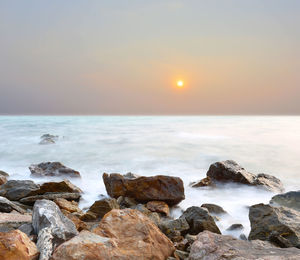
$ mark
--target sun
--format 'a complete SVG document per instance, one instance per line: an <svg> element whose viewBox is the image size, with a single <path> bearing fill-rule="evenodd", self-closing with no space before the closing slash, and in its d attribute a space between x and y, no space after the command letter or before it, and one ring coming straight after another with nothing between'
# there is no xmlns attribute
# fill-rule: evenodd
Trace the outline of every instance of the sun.
<svg viewBox="0 0 300 260"><path fill-rule="evenodd" d="M184 82L182 80L178 80L180 81L177 81L177 87L181 88L182 87L184 86Z"/></svg>

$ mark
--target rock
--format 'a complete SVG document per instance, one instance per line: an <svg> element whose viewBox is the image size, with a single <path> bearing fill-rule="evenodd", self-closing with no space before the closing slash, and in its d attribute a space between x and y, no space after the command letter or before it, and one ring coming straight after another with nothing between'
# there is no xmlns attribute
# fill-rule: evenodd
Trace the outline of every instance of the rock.
<svg viewBox="0 0 300 260"><path fill-rule="evenodd" d="M1 176L0 174L0 185L2 185L6 183L7 182L7 178L5 176Z"/></svg>
<svg viewBox="0 0 300 260"><path fill-rule="evenodd" d="M228 231L241 230L245 229L243 228L245 227L241 224L232 224L229 228L225 229Z"/></svg>
<svg viewBox="0 0 300 260"><path fill-rule="evenodd" d="M30 180L9 180L4 184L0 186L0 196L6 197L8 199L12 201L16 201L28 196L31 192L39 189L39 185Z"/></svg>
<svg viewBox="0 0 300 260"><path fill-rule="evenodd" d="M221 234L221 233L212 216L211 216L206 208L205 208L193 206L185 210L183 214L179 217L181 218L185 218L189 224L190 228L187 232L192 235L196 235L200 232L202 232L206 230L216 233Z"/></svg>
<svg viewBox="0 0 300 260"><path fill-rule="evenodd" d="M42 162L44 163L36 164L32 164L29 168L31 172L31 175L39 177L52 176L60 176L77 177L81 177L79 172L65 166L59 162Z"/></svg>
<svg viewBox="0 0 300 260"><path fill-rule="evenodd" d="M19 228L21 225L26 224L31 224L32 220L32 216L27 214L9 213L0 213L0 228L5 228L8 230Z"/></svg>
<svg viewBox="0 0 300 260"><path fill-rule="evenodd" d="M121 210L115 209L105 215L101 221L98 227L93 230L94 233L111 239L116 245L114 249L107 246L103 249L104 253L117 254L118 250L122 253L122 257L117 259L135 260L144 259L142 260L159 259L163 260L172 255L175 249L172 243L159 229L150 219L138 211L131 209L125 209ZM111 258L102 258L105 259L113 259Z"/></svg>
<svg viewBox="0 0 300 260"><path fill-rule="evenodd" d="M239 238L242 240L248 241L248 240L245 234L240 234Z"/></svg>
<svg viewBox="0 0 300 260"><path fill-rule="evenodd" d="M227 212L221 207L215 204L202 204L201 207L206 208L209 212L211 214L227 214Z"/></svg>
<svg viewBox="0 0 300 260"><path fill-rule="evenodd" d="M39 200L35 202L33 210L32 224L35 232L38 236L38 240L37 245L40 251L43 260L45 259L49 259L49 253L59 245L64 242L79 234L73 222L63 215L58 206L54 202L47 200Z"/></svg>
<svg viewBox="0 0 300 260"><path fill-rule="evenodd" d="M82 210L78 207L78 203L74 201L69 201L63 198L58 198L53 201L58 205L60 209L63 209L71 213L76 212L83 214Z"/></svg>
<svg viewBox="0 0 300 260"><path fill-rule="evenodd" d="M18 226L18 230L19 230L24 233L29 237L33 235L34 233L34 231L31 223L25 223L27 224L22 224L19 228Z"/></svg>
<svg viewBox="0 0 300 260"><path fill-rule="evenodd" d="M146 205L147 209L148 209L153 212L156 212L161 213L167 216L169 215L169 208L168 204L164 203L166 202L160 201L149 201Z"/></svg>
<svg viewBox="0 0 300 260"><path fill-rule="evenodd" d="M38 249L34 243L30 241L26 234L18 230L14 230L7 233L0 233L0 259L7 260L37 260L39 255Z"/></svg>
<svg viewBox="0 0 300 260"><path fill-rule="evenodd" d="M173 241L174 240L180 236L181 236L187 231L191 228L190 227L186 219L184 218L175 219L175 220L167 218L168 219L164 218L166 219L162 219L159 225L160 230L169 238Z"/></svg>
<svg viewBox="0 0 300 260"><path fill-rule="evenodd" d="M15 210L20 213L26 213L26 209L25 211L24 209L20 207L16 204L10 201L4 197L1 197L0 195L0 212L4 212L9 213L14 210Z"/></svg>
<svg viewBox="0 0 300 260"><path fill-rule="evenodd" d="M9 177L9 174L1 170L0 171L0 176Z"/></svg>
<svg viewBox="0 0 300 260"><path fill-rule="evenodd" d="M192 244L190 254L188 260L217 259L247 259L258 260L256 259L265 260L295 260L300 258L300 250L295 248L281 249L283 248L277 248L273 246L269 243L262 241L256 241L250 242L237 239L230 236L219 235L208 231L206 231L199 233L196 241Z"/></svg>
<svg viewBox="0 0 300 260"><path fill-rule="evenodd" d="M270 202L271 205L279 205L294 209L300 211L300 190L296 191L292 191L282 194L280 194L273 196Z"/></svg>
<svg viewBox="0 0 300 260"><path fill-rule="evenodd" d="M82 220L81 221L79 217L74 214L64 210L62 210L62 213L68 218L75 224L76 228L79 232L83 230L88 230L88 225L84 222Z"/></svg>
<svg viewBox="0 0 300 260"><path fill-rule="evenodd" d="M124 209L125 208L131 208L137 205L138 203L132 198L120 196L121 197L118 197L117 201L120 206L120 208Z"/></svg>
<svg viewBox="0 0 300 260"><path fill-rule="evenodd" d="M235 162L231 160L221 162L217 162L211 165L207 173L207 177L209 177L212 181L223 182L233 182L255 186L261 187L267 190L274 192L283 192L283 185L280 180L273 176L266 174L260 174L256 175L249 172Z"/></svg>
<svg viewBox="0 0 300 260"><path fill-rule="evenodd" d="M103 173L103 180L108 194L112 197L117 198L120 196L134 198L136 201L144 203L155 200L163 201L170 205L174 205L177 204L185 198L184 193L184 188L183 183L181 179L177 177L165 176L161 175L149 177L125 178L127 177L115 173L111 174Z"/></svg>
<svg viewBox="0 0 300 260"><path fill-rule="evenodd" d="M47 134L45 134L40 137L41 139L42 140L38 143L43 145L46 144L54 144L55 142L56 141L57 141L59 136L55 135Z"/></svg>
<svg viewBox="0 0 300 260"><path fill-rule="evenodd" d="M179 250L175 250L174 256L175 255L181 260L187 259L187 258L189 255L189 253L184 251Z"/></svg>
<svg viewBox="0 0 300 260"><path fill-rule="evenodd" d="M46 193L42 195L38 195L34 196L26 197L20 200L20 202L25 204L32 205L38 200L55 200L61 198L68 200L79 200L81 196L79 193L57 193L54 192L50 193Z"/></svg>
<svg viewBox="0 0 300 260"><path fill-rule="evenodd" d="M273 207L269 205L261 204L257 204L250 207L249 213L249 217L251 226L251 231L249 235L249 240L253 240L257 239L264 240L269 240L272 238L272 242L279 241L278 246L285 247L293 246L300 248L300 212L289 208L283 207Z"/></svg>
<svg viewBox="0 0 300 260"><path fill-rule="evenodd" d="M201 187L211 186L215 186L214 182L212 181L210 177L206 177L204 178L199 181L190 183L190 186L194 188Z"/></svg>
<svg viewBox="0 0 300 260"><path fill-rule="evenodd" d="M107 213L113 209L119 209L119 205L116 200L117 199L111 198L106 198L94 202L94 204L89 208L88 213L88 214L93 216L96 218L92 220L101 218ZM81 219L81 220L85 220L85 219L84 215ZM90 217L86 220L91 220ZM91 213L93 214L90 214Z"/></svg>

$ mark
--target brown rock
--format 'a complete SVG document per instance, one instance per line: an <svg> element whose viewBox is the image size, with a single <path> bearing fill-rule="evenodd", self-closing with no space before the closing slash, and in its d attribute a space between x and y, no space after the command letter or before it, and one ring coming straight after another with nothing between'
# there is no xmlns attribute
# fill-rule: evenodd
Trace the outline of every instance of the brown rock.
<svg viewBox="0 0 300 260"><path fill-rule="evenodd" d="M166 202L160 201L149 201L146 205L147 209L148 209L153 212L163 213L164 215L168 216L169 214L169 208L168 204L164 203Z"/></svg>
<svg viewBox="0 0 300 260"><path fill-rule="evenodd" d="M69 200L79 200L81 196L79 193L57 193L53 192L51 193L47 193L42 195L38 195L26 197L21 199L20 202L25 204L32 205L38 200L44 200L42 199L54 201L59 198L63 198Z"/></svg>
<svg viewBox="0 0 300 260"><path fill-rule="evenodd" d="M53 201L58 205L60 209L63 209L71 213L74 212L82 213L83 214L82 210L78 207L78 203L74 201L69 201L63 198L58 198Z"/></svg>
<svg viewBox="0 0 300 260"><path fill-rule="evenodd" d="M22 232L18 230L14 230L6 233L0 233L0 259L7 260L33 260L38 259L39 253L35 244L29 239L27 235Z"/></svg>
<svg viewBox="0 0 300 260"><path fill-rule="evenodd" d="M106 214L101 221L98 227L93 230L93 232L99 235L113 239L117 246L117 249L121 250L122 254L122 259L134 260L145 259L143 260L154 259L163 260L172 255L175 249L172 243L158 228L148 217L136 210L131 209L117 210L115 209ZM110 248L106 250L111 250Z"/></svg>
<svg viewBox="0 0 300 260"><path fill-rule="evenodd" d="M14 229L19 227L24 224L32 223L32 216L28 214L9 213L0 213L0 227L3 228L5 227L9 229Z"/></svg>
<svg viewBox="0 0 300 260"><path fill-rule="evenodd" d="M177 177L165 176L161 175L149 177L125 177L120 174L114 173L110 174L104 173L103 176L103 180L108 194L112 197L117 198L120 196L133 198L137 201L145 203L146 202L156 200L165 202L170 205L174 205L177 204L185 198L184 193L184 188L183 183L181 179Z"/></svg>
<svg viewBox="0 0 300 260"><path fill-rule="evenodd" d="M0 174L0 185L5 184L7 182L7 178L5 176L1 176Z"/></svg>
<svg viewBox="0 0 300 260"><path fill-rule="evenodd" d="M68 218L75 224L76 228L79 232L83 230L87 230L88 228L87 224L81 220L80 219L79 217L71 213L70 212L63 209L61 209L62 213Z"/></svg>
<svg viewBox="0 0 300 260"><path fill-rule="evenodd" d="M215 186L215 185L211 179L210 177L206 177L200 180L201 181L193 182L189 185L194 188L201 187L211 186Z"/></svg>

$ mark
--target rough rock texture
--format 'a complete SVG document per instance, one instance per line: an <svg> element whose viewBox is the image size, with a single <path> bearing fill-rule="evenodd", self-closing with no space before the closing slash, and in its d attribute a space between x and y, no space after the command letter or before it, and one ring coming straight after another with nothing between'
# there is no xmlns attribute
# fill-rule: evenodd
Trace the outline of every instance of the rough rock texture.
<svg viewBox="0 0 300 260"><path fill-rule="evenodd" d="M44 163L36 164L32 164L29 168L31 172L31 175L40 177L51 176L61 176L76 177L80 177L80 173L79 172L65 166L59 162L42 162Z"/></svg>
<svg viewBox="0 0 300 260"><path fill-rule="evenodd" d="M193 206L186 209L186 211L179 217L181 218L185 218L189 224L190 228L187 232L192 235L196 235L200 232L203 232L204 230L208 230L215 233L221 234L221 233L212 216L211 216L206 208L205 208Z"/></svg>
<svg viewBox="0 0 300 260"><path fill-rule="evenodd" d="M116 255L120 249L123 258L115 258L118 259L135 260L159 259L163 260L172 255L175 249L172 243L159 229L148 217L136 210L130 209L119 210L115 209L105 215L101 221L98 227L93 230L93 232L101 236L110 238L116 245L113 249L107 245L105 252L113 254L116 249Z"/></svg>
<svg viewBox="0 0 300 260"><path fill-rule="evenodd" d="M161 213L167 216L169 215L169 208L168 204L164 203L166 202L160 201L149 201L146 205L147 209L148 209L153 212L156 212Z"/></svg>
<svg viewBox="0 0 300 260"><path fill-rule="evenodd" d="M120 196L121 197L118 197L117 201L120 206L121 209L134 207L135 206L139 203L137 202L132 198Z"/></svg>
<svg viewBox="0 0 300 260"><path fill-rule="evenodd" d="M63 198L58 198L53 201L58 205L60 209L63 209L71 213L76 212L83 214L82 210L78 207L78 203L74 201L69 201Z"/></svg>
<svg viewBox="0 0 300 260"><path fill-rule="evenodd" d="M68 218L75 224L76 228L79 232L83 230L89 230L88 224L81 220L80 219L77 215L76 215L73 213L69 213L71 212L62 209L62 213Z"/></svg>
<svg viewBox="0 0 300 260"><path fill-rule="evenodd" d="M269 205L261 204L257 204L250 207L249 216L251 227L251 231L249 235L249 240L253 240L257 239L264 240L269 240L281 247L290 247L292 246L300 248L300 212L289 208L283 207L273 207Z"/></svg>
<svg viewBox="0 0 300 260"><path fill-rule="evenodd" d="M184 193L184 188L183 183L181 179L177 177L165 176L161 175L149 177L145 177L129 178L115 173L111 174L103 173L103 179L107 192L111 197L117 198L120 196L133 198L140 202L146 202L156 200L165 202L170 205L174 205L177 204L185 198Z"/></svg>
<svg viewBox="0 0 300 260"><path fill-rule="evenodd" d="M44 200L42 199L49 200L55 200L59 198L62 198L68 200L79 200L81 196L79 193L58 193L52 192L54 193L47 193L42 195L38 195L34 196L26 197L20 200L20 202L25 204L32 205L38 200Z"/></svg>
<svg viewBox="0 0 300 260"><path fill-rule="evenodd" d="M29 239L27 235L22 232L18 230L14 230L6 233L1 233L0 231L0 259L7 260L37 260L39 255L38 249L37 248L35 244Z"/></svg>
<svg viewBox="0 0 300 260"><path fill-rule="evenodd" d="M211 204L205 203L207 204L202 204L201 207L206 208L209 212L211 214L227 214L227 213L222 207L215 204Z"/></svg>
<svg viewBox="0 0 300 260"><path fill-rule="evenodd" d="M256 175L249 172L235 162L231 160L221 162L217 162L211 165L207 173L207 176L214 181L223 182L233 182L261 187L273 192L283 192L283 185L280 180L273 176L265 174L260 174Z"/></svg>
<svg viewBox="0 0 300 260"><path fill-rule="evenodd" d="M6 197L8 199L12 201L16 201L27 196L33 191L37 190L39 189L39 185L30 180L9 180L4 184L0 186L0 196Z"/></svg>
<svg viewBox="0 0 300 260"><path fill-rule="evenodd" d="M199 181L194 182L190 183L190 186L194 188L201 187L211 186L215 186L213 182L210 177L206 177L204 178Z"/></svg>
<svg viewBox="0 0 300 260"><path fill-rule="evenodd" d="M245 227L241 224L233 224L225 230L229 231L238 230L243 230L244 228Z"/></svg>
<svg viewBox="0 0 300 260"><path fill-rule="evenodd" d="M209 260L226 259L247 260L245 259L259 260L293 260L300 259L300 250L295 248L291 248L285 249L274 247L270 243L262 241L253 241L251 242L247 241L239 240L230 236L219 235L208 231L204 231L197 236L197 240L192 244L190 254L188 260L200 260L205 259Z"/></svg>
<svg viewBox="0 0 300 260"><path fill-rule="evenodd" d="M54 202L47 200L39 200L35 202L33 210L32 224L35 232L38 236L38 242L37 244L42 256L43 255L50 255L46 252L50 251L62 243L78 234L78 232L73 222L63 215L58 206ZM49 246L43 246L47 244ZM44 259L48 259L46 256ZM44 242L41 241L48 241Z"/></svg>
<svg viewBox="0 0 300 260"><path fill-rule="evenodd" d="M15 210L20 213L26 213L26 209L25 211L24 209L20 207L16 204L8 200L7 198L3 197L0 196L0 212L4 212L9 213L14 210Z"/></svg>
<svg viewBox="0 0 300 260"><path fill-rule="evenodd" d="M300 190L296 191L292 191L282 194L275 195L271 200L270 203L272 205L279 205L287 207L300 211Z"/></svg>
<svg viewBox="0 0 300 260"><path fill-rule="evenodd" d="M177 239L190 229L190 227L186 219L184 218L175 219L175 220L167 218L168 219L162 219L159 225L160 230L168 237L172 240L172 241Z"/></svg>
<svg viewBox="0 0 300 260"><path fill-rule="evenodd" d="M146 208L146 206L142 204L138 204L134 206L133 205L132 209L135 209L139 211L145 215L151 220L158 226L160 222L160 217L158 213L157 212L153 212Z"/></svg>
<svg viewBox="0 0 300 260"><path fill-rule="evenodd" d="M6 183L7 182L7 178L4 176L0 175L0 185L2 185Z"/></svg>
<svg viewBox="0 0 300 260"><path fill-rule="evenodd" d="M32 221L32 216L27 214L23 215L25 214L9 213L0 213L0 228L2 229L6 228L8 230L14 229L19 227L24 224L30 224Z"/></svg>

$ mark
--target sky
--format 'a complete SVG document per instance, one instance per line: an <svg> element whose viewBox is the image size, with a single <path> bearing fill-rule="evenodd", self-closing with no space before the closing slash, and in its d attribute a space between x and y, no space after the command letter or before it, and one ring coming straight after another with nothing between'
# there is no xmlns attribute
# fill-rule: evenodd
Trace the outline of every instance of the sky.
<svg viewBox="0 0 300 260"><path fill-rule="evenodd" d="M163 115L168 114L300 114L300 1L296 0L151 0L147 1L133 0L63 0L0 0L0 114L135 114ZM177 80L182 80L185 85L179 89L176 85Z"/></svg>

